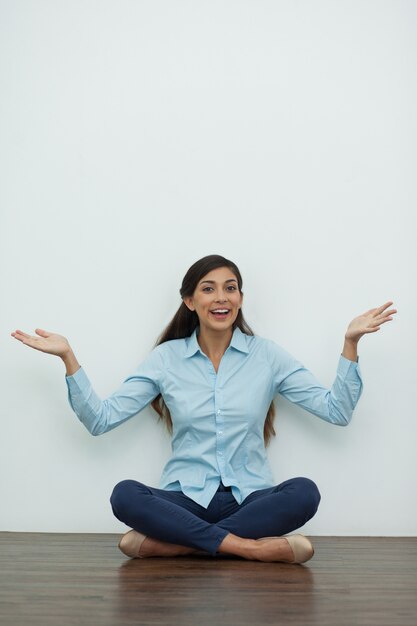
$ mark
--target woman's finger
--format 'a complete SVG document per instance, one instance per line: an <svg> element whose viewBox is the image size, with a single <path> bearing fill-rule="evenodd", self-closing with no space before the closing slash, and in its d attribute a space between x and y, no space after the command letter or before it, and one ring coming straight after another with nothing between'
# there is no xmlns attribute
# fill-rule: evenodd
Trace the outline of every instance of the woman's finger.
<svg viewBox="0 0 417 626"><path fill-rule="evenodd" d="M386 309L394 303L390 301L379 307L376 307L369 310L362 314L362 316L366 317L370 316L377 317L382 314L385 310ZM396 308L391 310L385 313L385 315L390 315L395 313L397 312Z"/></svg>
<svg viewBox="0 0 417 626"><path fill-rule="evenodd" d="M38 343L39 339L35 337L31 337L30 335L25 334L21 336L15 335L14 335L16 339L17 339L24 344L34 348L38 348L37 341Z"/></svg>
<svg viewBox="0 0 417 626"><path fill-rule="evenodd" d="M379 323L377 324L382 324L388 321L390 321L394 318L390 317L385 317L377 322Z"/></svg>
<svg viewBox="0 0 417 626"><path fill-rule="evenodd" d="M18 340L24 343L26 343L30 341L35 341L39 339L30 335L19 330L18 330L10 334Z"/></svg>
<svg viewBox="0 0 417 626"><path fill-rule="evenodd" d="M374 310L378 316L379 315L386 309L392 305L393 303L393 301L389 301Z"/></svg>
<svg viewBox="0 0 417 626"><path fill-rule="evenodd" d="M15 332L11 333L12 336L17 337L27 337L31 336L27 334L20 330L16 330Z"/></svg>
<svg viewBox="0 0 417 626"><path fill-rule="evenodd" d="M17 330L13 333L11 333L11 335L26 345L27 345L31 347L39 349L39 343L43 344L41 337L32 336L19 330Z"/></svg>
<svg viewBox="0 0 417 626"><path fill-rule="evenodd" d="M388 319L392 320L394 315L398 312L394 309L392 309L390 310L380 314L373 319L377 320L379 323L381 320L385 320L384 321Z"/></svg>
<svg viewBox="0 0 417 626"><path fill-rule="evenodd" d="M38 328L36 328L34 332L42 337L46 338L50 336L51 334L51 333L46 331L46 330Z"/></svg>

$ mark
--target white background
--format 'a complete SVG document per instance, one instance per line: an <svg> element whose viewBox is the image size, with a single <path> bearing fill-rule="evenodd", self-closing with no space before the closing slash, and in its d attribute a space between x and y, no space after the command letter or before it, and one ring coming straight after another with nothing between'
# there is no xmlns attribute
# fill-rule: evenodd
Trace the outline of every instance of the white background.
<svg viewBox="0 0 417 626"><path fill-rule="evenodd" d="M278 397L277 437L268 450L276 482L304 474L317 482L323 496L320 510L303 531L318 535L416 535L417 527L416 321L416 279L417 3L412 1L121 0L1 0L0 5L1 328L0 345L1 371L0 530L114 532L126 530L113 516L108 500L114 483L129 477L156 485L170 450L169 437L150 408L116 430L94 439L79 422L67 402L63 365L57 358L28 349L9 336L16 327L32 333L39 326L66 335L99 394L110 394L147 354L180 303L178 288L189 265L206 254L222 254L236 262L243 273L246 318L257 334L273 339L300 360L328 387L333 381L347 323L355 316L392 298L399 310L397 318L360 342L360 361L365 387L349 428L331 426Z"/></svg>

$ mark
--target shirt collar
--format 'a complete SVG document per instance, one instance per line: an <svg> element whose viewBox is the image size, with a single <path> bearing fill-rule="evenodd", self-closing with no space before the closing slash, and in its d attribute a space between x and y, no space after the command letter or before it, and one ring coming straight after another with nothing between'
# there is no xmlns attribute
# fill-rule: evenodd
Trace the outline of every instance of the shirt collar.
<svg viewBox="0 0 417 626"><path fill-rule="evenodd" d="M241 331L237 326L233 333L231 341L229 347L233 348L241 352L246 353L250 353L247 344L247 335ZM197 327L187 341L187 348L185 354L185 358L188 358L199 352L203 353L201 349L197 340L197 336L199 331L199 327Z"/></svg>

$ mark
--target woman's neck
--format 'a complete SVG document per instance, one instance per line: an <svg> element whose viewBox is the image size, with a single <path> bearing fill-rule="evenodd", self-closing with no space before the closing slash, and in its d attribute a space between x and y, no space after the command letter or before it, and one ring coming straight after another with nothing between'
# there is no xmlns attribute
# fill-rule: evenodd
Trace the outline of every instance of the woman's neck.
<svg viewBox="0 0 417 626"><path fill-rule="evenodd" d="M197 337L198 342L202 350L211 360L215 359L219 359L222 357L230 343L233 333L233 329L229 328L223 332L219 331L211 331L200 327L200 331Z"/></svg>

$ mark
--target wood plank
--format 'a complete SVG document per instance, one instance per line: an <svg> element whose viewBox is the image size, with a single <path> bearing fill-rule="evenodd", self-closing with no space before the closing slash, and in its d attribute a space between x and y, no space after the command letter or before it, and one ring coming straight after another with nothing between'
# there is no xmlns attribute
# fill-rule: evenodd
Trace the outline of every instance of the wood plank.
<svg viewBox="0 0 417 626"><path fill-rule="evenodd" d="M0 622L2 626L39 625L125 626L133 624L198 626L279 624L303 626L373 626L415 626L417 622L417 538L313 537L316 552L314 558L305 566L274 563L250 562L235 558L215 558L202 556L132 560L126 558L117 549L118 536L110 534L76 534L0 533Z"/></svg>

